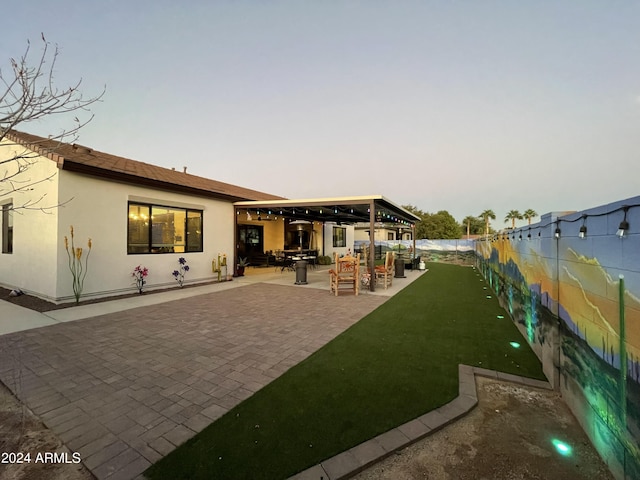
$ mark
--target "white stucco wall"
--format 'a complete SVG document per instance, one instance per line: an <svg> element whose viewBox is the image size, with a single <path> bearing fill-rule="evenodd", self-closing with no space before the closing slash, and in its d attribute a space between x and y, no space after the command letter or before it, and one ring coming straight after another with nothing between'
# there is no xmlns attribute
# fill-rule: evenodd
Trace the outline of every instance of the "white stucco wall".
<svg viewBox="0 0 640 480"><path fill-rule="evenodd" d="M346 254L349 249L352 253L354 251L355 229L353 225L339 225L332 223L325 223L323 232L324 250L324 255L329 256L333 258L334 252L340 255ZM337 227L335 226L346 228L346 247L333 247L333 227Z"/></svg>
<svg viewBox="0 0 640 480"><path fill-rule="evenodd" d="M29 160L31 164L26 170L13 179L16 187L23 187L26 191L10 192L11 186L5 180L0 187L0 205L12 203L16 209L13 214L13 253L0 255L0 285L10 289L18 288L28 293L34 293L45 298L55 297L56 275L56 251L57 219L61 208L45 208L56 206L59 202L57 191L59 172L54 161L41 157L36 157ZM0 147L0 159L12 158L17 147L6 145L10 142L4 142ZM17 166L14 161L0 166L0 178L15 171ZM20 208L30 205L28 208Z"/></svg>
<svg viewBox="0 0 640 480"><path fill-rule="evenodd" d="M398 231L394 229L380 228L375 228L375 241L386 241L395 240L399 239L397 232ZM368 228L357 228L355 231L355 241L369 241L369 232ZM401 235L401 240L412 240L411 232L403 231ZM389 234L391 234L393 238L389 239Z"/></svg>
<svg viewBox="0 0 640 480"><path fill-rule="evenodd" d="M185 283L215 280L218 276L213 273L211 263L219 253L226 253L229 259L233 257L234 221L234 206L228 202L169 192L128 184L109 181L62 170L59 175L60 192L66 192L74 197L58 214L59 240L57 250L57 280L56 299L65 301L73 298L72 281L62 237L68 235L70 225L74 225L76 245L86 248L87 238L91 236L93 244L82 298L112 295L136 291L131 273L138 264L149 268L146 290L177 285L171 272L178 268L178 258L185 257L190 268L185 277ZM152 204L199 209L203 211L203 252L152 254L127 254L128 201L138 201Z"/></svg>

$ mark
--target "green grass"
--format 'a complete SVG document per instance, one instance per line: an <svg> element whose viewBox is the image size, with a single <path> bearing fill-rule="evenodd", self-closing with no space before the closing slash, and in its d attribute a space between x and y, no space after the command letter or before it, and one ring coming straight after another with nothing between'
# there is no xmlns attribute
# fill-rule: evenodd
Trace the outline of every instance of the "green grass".
<svg viewBox="0 0 640 480"><path fill-rule="evenodd" d="M544 380L540 363L495 298L488 299L486 285L473 269L431 262L428 272L324 347L249 398L149 469L145 474L153 479L171 478L232 479L278 479L287 477L444 404L457 396L458 382L457 367L463 363ZM523 345L518 349L512 348L508 343L515 340Z"/></svg>

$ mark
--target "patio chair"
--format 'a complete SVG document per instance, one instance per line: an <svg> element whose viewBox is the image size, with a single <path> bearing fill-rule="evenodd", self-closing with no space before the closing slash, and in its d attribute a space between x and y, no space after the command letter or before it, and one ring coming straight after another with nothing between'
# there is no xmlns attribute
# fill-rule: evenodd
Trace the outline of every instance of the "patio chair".
<svg viewBox="0 0 640 480"><path fill-rule="evenodd" d="M294 263L291 257L287 257L284 253L278 253L275 258L275 262L276 272L279 268L281 273L286 270L294 271Z"/></svg>
<svg viewBox="0 0 640 480"><path fill-rule="evenodd" d="M392 285L392 281L395 271L394 263L395 257L393 252L387 251L385 257L385 261L384 265L378 266L375 269L375 273L376 285L380 284L384 286L384 290L385 289Z"/></svg>
<svg viewBox="0 0 640 480"><path fill-rule="evenodd" d="M330 290L334 295L338 296L340 291L353 291L357 297L359 291L360 277L359 273L360 255L341 257L334 253L335 269L329 270L330 278Z"/></svg>

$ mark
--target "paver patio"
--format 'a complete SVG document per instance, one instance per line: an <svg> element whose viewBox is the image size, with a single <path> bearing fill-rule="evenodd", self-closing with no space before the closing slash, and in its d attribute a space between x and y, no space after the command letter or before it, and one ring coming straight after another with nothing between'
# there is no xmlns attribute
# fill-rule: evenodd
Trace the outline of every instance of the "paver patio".
<svg viewBox="0 0 640 480"><path fill-rule="evenodd" d="M98 479L134 479L149 466L256 391L308 356L385 301L387 297L371 295L333 297L326 290L257 283L238 288L31 330L0 336L0 379L60 437L70 449L81 454L83 462Z"/></svg>

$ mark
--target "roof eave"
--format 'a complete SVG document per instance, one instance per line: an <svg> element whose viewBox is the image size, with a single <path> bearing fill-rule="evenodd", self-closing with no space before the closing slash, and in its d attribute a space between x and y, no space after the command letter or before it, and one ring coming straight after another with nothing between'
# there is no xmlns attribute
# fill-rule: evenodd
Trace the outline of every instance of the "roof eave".
<svg viewBox="0 0 640 480"><path fill-rule="evenodd" d="M88 175L104 179L117 181L132 184L141 185L173 192L195 195L202 197L212 198L232 202L247 201L247 198L204 189L200 189L174 183L129 174L87 165L82 163L77 163L67 157L63 163L59 163L59 167L67 171Z"/></svg>

